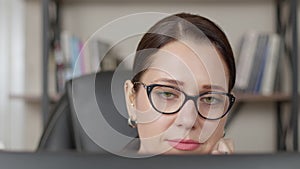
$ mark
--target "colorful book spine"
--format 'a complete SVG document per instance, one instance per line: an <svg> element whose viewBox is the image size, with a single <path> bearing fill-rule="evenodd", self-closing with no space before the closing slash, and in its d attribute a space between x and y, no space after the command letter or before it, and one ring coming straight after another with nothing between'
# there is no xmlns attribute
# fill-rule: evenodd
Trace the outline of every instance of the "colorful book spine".
<svg viewBox="0 0 300 169"><path fill-rule="evenodd" d="M236 90L243 92L253 93L258 94L269 95L273 93L274 91L276 80L276 72L278 72L278 66L280 55L280 39L278 35L269 33L248 32L244 37L240 50L237 65L237 71Z"/></svg>

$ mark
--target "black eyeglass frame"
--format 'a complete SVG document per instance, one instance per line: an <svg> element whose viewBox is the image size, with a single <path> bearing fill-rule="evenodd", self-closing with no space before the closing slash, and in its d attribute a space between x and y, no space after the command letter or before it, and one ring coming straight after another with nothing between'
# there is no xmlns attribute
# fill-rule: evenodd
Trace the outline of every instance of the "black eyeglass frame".
<svg viewBox="0 0 300 169"><path fill-rule="evenodd" d="M146 89L147 95L150 102L153 108L158 112L162 114L174 114L180 111L185 104L188 100L192 100L193 101L198 113L200 116L201 117L207 120L218 120L226 116L232 107L236 99L235 98L232 94L224 92L212 91L205 92L195 96L191 96L187 94L183 91L173 86L158 84L153 84L147 85L142 82L135 82L132 84L136 85L140 84L141 85ZM170 113L166 113L158 110L154 105L152 101L151 94L152 91L154 87L158 87L156 86L163 87L168 87L178 91L184 94L185 98L185 99L180 107L175 111ZM227 109L223 114L223 115L217 118L208 118L202 115L199 111L199 109L197 103L198 98L208 94L218 94L227 95L225 96L229 97L229 105Z"/></svg>

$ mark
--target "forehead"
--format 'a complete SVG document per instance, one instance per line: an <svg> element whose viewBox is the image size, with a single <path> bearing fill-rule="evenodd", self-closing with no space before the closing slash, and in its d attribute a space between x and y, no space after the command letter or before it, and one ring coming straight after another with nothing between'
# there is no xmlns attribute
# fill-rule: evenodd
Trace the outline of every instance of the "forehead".
<svg viewBox="0 0 300 169"><path fill-rule="evenodd" d="M209 84L222 86L223 88L227 89L227 82L228 77L226 72L226 67L220 55L216 50L214 46L207 43L193 44L195 43L183 42L175 41L168 44L158 50L158 52L153 55L149 61L150 65L147 72L142 79L148 81L156 80L158 78L166 77L198 86L205 85Z"/></svg>

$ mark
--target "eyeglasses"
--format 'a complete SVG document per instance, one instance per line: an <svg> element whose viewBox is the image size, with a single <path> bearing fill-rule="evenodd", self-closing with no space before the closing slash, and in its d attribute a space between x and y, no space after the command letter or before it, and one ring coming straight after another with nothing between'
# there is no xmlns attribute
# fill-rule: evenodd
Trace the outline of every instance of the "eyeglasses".
<svg viewBox="0 0 300 169"><path fill-rule="evenodd" d="M164 114L172 114L176 113L181 110L181 109L188 100L192 100L197 108L198 113L202 118L210 120L217 120L222 118L228 113L232 106L235 101L235 97L232 94L223 92L213 91L205 92L199 95L195 96L191 96L186 94L186 93L175 87L166 85L159 84L155 84L147 85L141 82L134 82L134 85L141 85L145 88L147 92L148 98L153 108L158 112Z"/></svg>

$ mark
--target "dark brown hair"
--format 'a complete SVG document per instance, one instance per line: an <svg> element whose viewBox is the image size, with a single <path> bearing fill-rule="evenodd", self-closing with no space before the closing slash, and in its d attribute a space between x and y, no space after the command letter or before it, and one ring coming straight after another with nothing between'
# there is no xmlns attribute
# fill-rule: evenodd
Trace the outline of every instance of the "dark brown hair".
<svg viewBox="0 0 300 169"><path fill-rule="evenodd" d="M164 46L169 43L177 40L186 36L195 37L198 39L207 39L213 44L220 54L228 69L229 75L229 92L231 91L234 85L236 76L236 71L234 58L233 54L232 49L226 36L224 32L213 22L208 19L201 16L185 13L181 13L169 16L161 20L151 27L148 32L144 35L139 43L137 48L133 68L134 77L131 82L135 82L139 81L145 70L146 65L149 64L149 57L153 55L156 51Z"/></svg>

